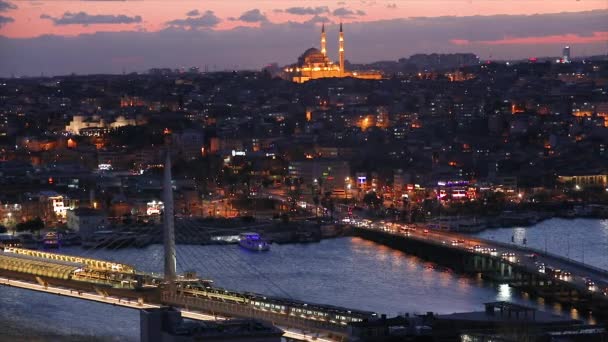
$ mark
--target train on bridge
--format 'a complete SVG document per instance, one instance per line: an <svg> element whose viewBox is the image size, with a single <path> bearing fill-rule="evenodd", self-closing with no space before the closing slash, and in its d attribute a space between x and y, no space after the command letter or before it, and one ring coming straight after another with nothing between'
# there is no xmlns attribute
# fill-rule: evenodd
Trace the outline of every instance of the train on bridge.
<svg viewBox="0 0 608 342"><path fill-rule="evenodd" d="M291 299L266 296L259 294L247 292L240 292L232 291L212 286L211 282L202 281L196 282L182 283L177 290L180 294L191 297L208 299L248 306L255 310L265 311L283 315L303 318L323 322L330 324L345 326L350 323L376 319L378 315L373 312L349 309L335 306L309 303Z"/></svg>

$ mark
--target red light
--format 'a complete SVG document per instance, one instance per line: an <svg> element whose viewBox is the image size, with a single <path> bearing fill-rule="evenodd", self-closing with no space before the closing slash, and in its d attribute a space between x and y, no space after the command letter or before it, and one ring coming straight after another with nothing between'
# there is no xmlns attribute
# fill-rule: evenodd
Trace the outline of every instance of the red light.
<svg viewBox="0 0 608 342"><path fill-rule="evenodd" d="M52 177L49 177L48 179L48 183L51 184L53 184L54 181Z"/></svg>

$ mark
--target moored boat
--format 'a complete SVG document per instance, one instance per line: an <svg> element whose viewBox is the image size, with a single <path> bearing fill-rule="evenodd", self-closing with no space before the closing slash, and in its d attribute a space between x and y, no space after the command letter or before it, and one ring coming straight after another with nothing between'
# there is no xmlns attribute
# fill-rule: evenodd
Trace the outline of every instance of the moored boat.
<svg viewBox="0 0 608 342"><path fill-rule="evenodd" d="M258 233L241 233L239 236L239 245L244 248L254 251L269 251L270 245L263 239L262 239Z"/></svg>

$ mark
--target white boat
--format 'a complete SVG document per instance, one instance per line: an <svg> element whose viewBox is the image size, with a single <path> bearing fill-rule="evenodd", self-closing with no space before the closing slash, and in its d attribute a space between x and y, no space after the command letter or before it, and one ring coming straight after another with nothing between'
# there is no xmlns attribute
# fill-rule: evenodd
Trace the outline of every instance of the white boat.
<svg viewBox="0 0 608 342"><path fill-rule="evenodd" d="M254 251L269 251L270 245L263 239L262 239L258 233L241 233L239 236L239 245L244 248Z"/></svg>

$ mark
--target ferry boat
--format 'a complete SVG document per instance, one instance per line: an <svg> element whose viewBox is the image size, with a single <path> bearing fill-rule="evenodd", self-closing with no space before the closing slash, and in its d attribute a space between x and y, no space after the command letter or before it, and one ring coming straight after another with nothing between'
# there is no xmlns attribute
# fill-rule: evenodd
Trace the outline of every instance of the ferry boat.
<svg viewBox="0 0 608 342"><path fill-rule="evenodd" d="M262 239L258 233L241 233L239 236L239 245L244 248L254 251L269 251L270 245L263 239Z"/></svg>
<svg viewBox="0 0 608 342"><path fill-rule="evenodd" d="M49 231L51 232L46 233L42 240L44 248L59 248L61 243L60 241L61 237L58 233L54 231Z"/></svg>

